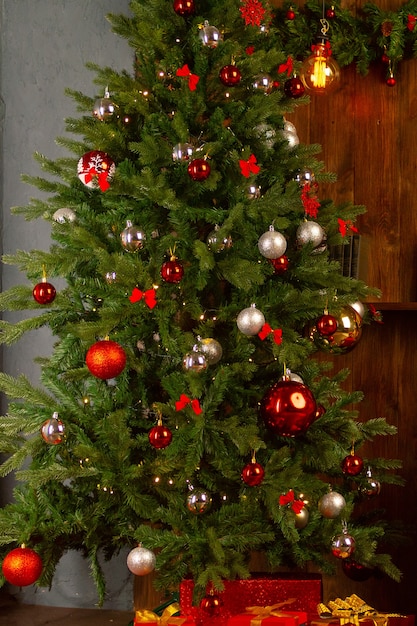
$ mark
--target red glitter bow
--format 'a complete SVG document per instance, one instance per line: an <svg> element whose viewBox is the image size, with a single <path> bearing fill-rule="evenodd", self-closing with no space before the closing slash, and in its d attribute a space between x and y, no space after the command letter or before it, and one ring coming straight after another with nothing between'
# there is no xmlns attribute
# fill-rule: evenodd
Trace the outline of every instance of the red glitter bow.
<svg viewBox="0 0 417 626"><path fill-rule="evenodd" d="M411 14L410 13L407 17L407 28L409 31L413 31L415 27L417 21L417 17Z"/></svg>
<svg viewBox="0 0 417 626"><path fill-rule="evenodd" d="M156 289L150 289L144 292L136 287L132 291L131 295L129 298L130 302L134 303L139 301L144 297L145 302L150 309L152 309L156 306L157 302L156 297Z"/></svg>
<svg viewBox="0 0 417 626"><path fill-rule="evenodd" d="M248 46L245 51L247 55L251 56L255 51L255 47L253 46Z"/></svg>
<svg viewBox="0 0 417 626"><path fill-rule="evenodd" d="M182 393L178 401L176 401L175 405L176 411L182 410L184 408L189 404L191 404L191 406L195 414L198 415L202 413L202 410L200 406L199 401L198 399L191 399L186 395Z"/></svg>
<svg viewBox="0 0 417 626"><path fill-rule="evenodd" d="M279 499L279 503L281 506L290 505L295 514L299 514L304 507L304 502L301 500L296 500L294 494L293 490L289 490L286 494L280 495Z"/></svg>
<svg viewBox="0 0 417 626"><path fill-rule="evenodd" d="M242 175L246 177L249 177L251 173L258 174L260 170L260 166L256 165L257 161L256 156L252 154L247 161L243 160L239 160L239 163Z"/></svg>
<svg viewBox="0 0 417 626"><path fill-rule="evenodd" d="M358 228L354 226L353 222L350 220L345 221L338 217L339 231L344 238L347 234L347 230L349 229L351 233L359 233L359 232Z"/></svg>
<svg viewBox="0 0 417 626"><path fill-rule="evenodd" d="M286 72L288 76L292 76L291 75L293 71L293 61L292 57L289 56L286 62L278 66L278 74L284 73Z"/></svg>
<svg viewBox="0 0 417 626"><path fill-rule="evenodd" d="M176 75L180 77L184 77L188 78L188 82L189 88L192 91L196 90L197 85L199 81L199 76L192 73L189 68L187 64L177 70Z"/></svg>
<svg viewBox="0 0 417 626"><path fill-rule="evenodd" d="M85 175L85 183L87 184L93 180L93 177L97 179L101 191L105 191L111 186L107 179L108 177L108 172L105 171L98 173L96 169L93 166Z"/></svg>
<svg viewBox="0 0 417 626"><path fill-rule="evenodd" d="M268 335L272 333L273 335L274 342L279 346L282 342L282 329L275 329L273 330L269 324L265 323L262 328L258 335L261 340L264 340Z"/></svg>
<svg viewBox="0 0 417 626"><path fill-rule="evenodd" d="M261 3L257 0L243 0L242 5L239 10L241 14L245 21L245 24L255 26L255 25L260 26L266 11Z"/></svg>
<svg viewBox="0 0 417 626"><path fill-rule="evenodd" d="M305 214L313 218L316 218L318 214L318 210L320 207L320 203L315 192L311 187L310 183L305 183L302 188L301 197L302 202L305 212Z"/></svg>

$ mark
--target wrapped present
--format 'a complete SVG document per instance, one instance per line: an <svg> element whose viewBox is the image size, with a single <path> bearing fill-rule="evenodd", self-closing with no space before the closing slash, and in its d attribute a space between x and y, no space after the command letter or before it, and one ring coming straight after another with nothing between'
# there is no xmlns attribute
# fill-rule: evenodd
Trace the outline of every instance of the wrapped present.
<svg viewBox="0 0 417 626"><path fill-rule="evenodd" d="M227 622L227 626L306 626L308 619L307 613L291 611L285 608L292 600L286 602L264 607L258 606L247 607L245 613L232 616Z"/></svg>
<svg viewBox="0 0 417 626"><path fill-rule="evenodd" d="M354 593L344 599L338 598L325 604L321 603L317 604L317 611L321 619L312 621L311 626L327 625L342 626L346 624L352 624L356 626L414 626L415 619L413 615L402 615L395 613L381 613L369 605L361 598Z"/></svg>
<svg viewBox="0 0 417 626"><path fill-rule="evenodd" d="M322 580L320 575L310 574L297 576L291 575L278 575L256 574L245 580L224 581L224 590L219 593L222 605L222 617L228 618L245 612L247 606L270 606L292 599L291 611L299 611L317 615L317 605L322 602ZM183 613L188 614L193 606L194 582L190 579L186 579L180 583L180 606Z"/></svg>

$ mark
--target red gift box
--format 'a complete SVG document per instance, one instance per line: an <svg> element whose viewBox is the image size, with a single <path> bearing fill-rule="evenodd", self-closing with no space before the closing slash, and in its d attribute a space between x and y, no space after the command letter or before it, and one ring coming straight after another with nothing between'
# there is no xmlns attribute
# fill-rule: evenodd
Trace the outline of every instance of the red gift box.
<svg viewBox="0 0 417 626"><path fill-rule="evenodd" d="M246 612L246 607L255 606L268 606L294 599L288 606L288 610L308 613L317 616L317 605L322 602L322 580L320 575L313 574L296 576L292 575L280 575L279 576L259 574L245 580L224 581L224 590L219 594L222 605L222 616L229 617ZM180 603L182 612L188 615L192 608L193 602L194 582L189 578L180 583Z"/></svg>
<svg viewBox="0 0 417 626"><path fill-rule="evenodd" d="M286 611L285 608L278 608L274 610L274 605L267 607L249 607L246 613L235 615L228 619L227 626L306 626L308 619L307 613Z"/></svg>

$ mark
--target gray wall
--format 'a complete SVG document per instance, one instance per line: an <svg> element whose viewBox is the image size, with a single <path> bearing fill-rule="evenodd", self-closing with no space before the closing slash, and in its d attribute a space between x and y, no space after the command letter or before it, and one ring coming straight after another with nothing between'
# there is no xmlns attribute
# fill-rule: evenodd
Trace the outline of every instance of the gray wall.
<svg viewBox="0 0 417 626"><path fill-rule="evenodd" d="M55 142L55 137L64 134L64 118L76 115L75 104L63 94L66 86L94 96L98 89L93 83L94 74L85 68L85 62L92 61L104 66L130 70L133 64L133 53L125 41L113 34L105 17L108 12L129 14L129 0L1 0L1 95L5 104L5 118L3 123L2 186L2 248L4 253L11 253L18 249L48 249L50 243L48 226L42 222L25 222L23 218L11 215L9 207L25 205L32 196L40 197L37 190L20 182L21 173L42 175L32 156L36 150L52 158L67 155ZM29 587L22 592L14 588L10 591L25 602L63 606L93 607L96 601L94 585L89 581L88 566L77 553L68 553L59 565L52 590ZM23 373L37 384L40 371L32 360L38 356L51 354L52 339L47 329L31 333L17 345L3 349L3 370L12 375ZM126 554L106 568L112 575L106 607L129 610L133 607L132 581L126 566ZM26 278L13 268L1 265L3 289L27 282ZM11 484L3 480L0 484L3 503L10 496ZM9 320L18 316L4 315Z"/></svg>

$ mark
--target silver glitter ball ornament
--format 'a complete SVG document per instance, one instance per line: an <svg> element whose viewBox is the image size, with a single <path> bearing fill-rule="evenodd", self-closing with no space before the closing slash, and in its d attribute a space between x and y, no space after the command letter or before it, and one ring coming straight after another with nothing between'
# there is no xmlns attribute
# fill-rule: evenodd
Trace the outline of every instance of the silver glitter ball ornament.
<svg viewBox="0 0 417 626"><path fill-rule="evenodd" d="M56 222L61 224L70 223L74 222L76 219L76 215L74 211L70 208L64 207L55 211L53 215L53 218Z"/></svg>
<svg viewBox="0 0 417 626"><path fill-rule="evenodd" d="M304 245L311 244L315 247L320 245L323 240L325 233L322 227L316 222L309 220L302 223L298 228L296 233L296 237L297 241L300 245Z"/></svg>
<svg viewBox="0 0 417 626"><path fill-rule="evenodd" d="M334 491L329 492L321 497L318 503L318 509L321 515L326 518L331 519L338 517L346 505L346 501L342 494Z"/></svg>
<svg viewBox="0 0 417 626"><path fill-rule="evenodd" d="M244 309L238 314L236 322L239 329L242 333L249 336L253 336L259 333L265 323L265 318L263 314L260 310L256 308L255 304L253 304L249 307Z"/></svg>
<svg viewBox="0 0 417 626"><path fill-rule="evenodd" d="M279 232L274 230L272 225L269 230L262 235L261 236L258 241L258 247L259 251L265 258L270 259L276 259L280 257L285 253L287 246L287 242L284 236Z"/></svg>
<svg viewBox="0 0 417 626"><path fill-rule="evenodd" d="M127 557L127 566L130 571L134 574L138 576L146 575L152 572L155 568L156 562L156 558L154 553L150 550L143 547L140 545L130 551Z"/></svg>
<svg viewBox="0 0 417 626"><path fill-rule="evenodd" d="M223 350L221 345L216 339L210 338L205 338L200 341L200 351L204 354L209 365L215 364L221 360L223 354Z"/></svg>

